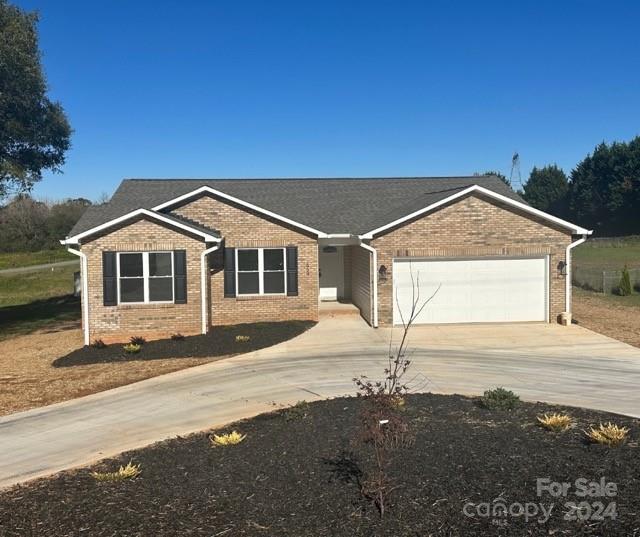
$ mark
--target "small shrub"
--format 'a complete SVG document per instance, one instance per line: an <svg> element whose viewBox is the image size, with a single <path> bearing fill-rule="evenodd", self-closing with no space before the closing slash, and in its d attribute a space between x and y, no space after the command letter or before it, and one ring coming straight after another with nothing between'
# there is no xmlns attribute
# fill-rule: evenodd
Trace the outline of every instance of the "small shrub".
<svg viewBox="0 0 640 537"><path fill-rule="evenodd" d="M242 435L235 430L230 433L219 435L213 435L210 440L213 446L225 446L236 445L242 442L246 437L246 435Z"/></svg>
<svg viewBox="0 0 640 537"><path fill-rule="evenodd" d="M406 400L404 396L400 394L396 394L390 397L390 404L394 409L399 410L405 410Z"/></svg>
<svg viewBox="0 0 640 537"><path fill-rule="evenodd" d="M142 346L138 344L130 343L123 346L123 350L128 354L134 354L139 353L142 348Z"/></svg>
<svg viewBox="0 0 640 537"><path fill-rule="evenodd" d="M176 341L183 341L185 338L185 336L180 333L175 333L170 336L171 340Z"/></svg>
<svg viewBox="0 0 640 537"><path fill-rule="evenodd" d="M573 425L573 421L571 417L566 414L555 413L550 415L538 416L537 419L541 426L553 432L560 432L564 431L568 429Z"/></svg>
<svg viewBox="0 0 640 537"><path fill-rule="evenodd" d="M481 404L486 408L492 410L511 410L516 407L520 400L519 396L513 392L500 387L494 389L485 391L481 399Z"/></svg>
<svg viewBox="0 0 640 537"><path fill-rule="evenodd" d="M606 424L601 424L597 427L591 427L589 431L585 431L587 438L593 442L611 447L616 447L622 445L626 440L629 432L628 428L615 425L610 422Z"/></svg>
<svg viewBox="0 0 640 537"><path fill-rule="evenodd" d="M291 406L284 410L283 414L286 421L293 421L303 419L307 417L309 410L309 403L304 400L302 400Z"/></svg>
<svg viewBox="0 0 640 537"><path fill-rule="evenodd" d="M120 481L133 478L141 474L140 465L134 465L131 461L125 466L120 466L118 470L114 472L92 472L91 475L98 481Z"/></svg>
<svg viewBox="0 0 640 537"><path fill-rule="evenodd" d="M140 346L144 345L146 343L146 339L144 337L140 336L134 336L130 338L130 343Z"/></svg>
<svg viewBox="0 0 640 537"><path fill-rule="evenodd" d="M238 343L242 343L249 342L250 340L250 336L244 335L236 335L235 340Z"/></svg>
<svg viewBox="0 0 640 537"><path fill-rule="evenodd" d="M619 294L622 296L628 296L632 294L633 290L630 279L630 277L627 265L625 265L622 271L620 281L618 287Z"/></svg>
<svg viewBox="0 0 640 537"><path fill-rule="evenodd" d="M95 339L91 345L91 347L98 349L106 348L107 346L107 344L101 339Z"/></svg>

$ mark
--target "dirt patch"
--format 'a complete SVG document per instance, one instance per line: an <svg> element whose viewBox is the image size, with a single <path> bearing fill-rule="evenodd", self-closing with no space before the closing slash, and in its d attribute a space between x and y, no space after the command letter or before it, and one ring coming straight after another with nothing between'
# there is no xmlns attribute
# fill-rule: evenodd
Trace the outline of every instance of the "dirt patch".
<svg viewBox="0 0 640 537"><path fill-rule="evenodd" d="M288 321L284 322L268 322L216 327L211 328L206 335L189 336L178 339L164 339L145 342L137 353L126 353L122 344L112 344L102 348L87 346L77 349L53 362L53 367L66 367L99 363L156 360L168 358L178 359L187 358L211 358L249 352L273 345L292 338L304 332L316 323L309 321Z"/></svg>
<svg viewBox="0 0 640 537"><path fill-rule="evenodd" d="M574 287L572 303L574 320L580 325L594 331L640 348L640 308L633 305L620 304L616 302L618 297L611 297L579 289Z"/></svg>
<svg viewBox="0 0 640 537"><path fill-rule="evenodd" d="M208 356L204 355L188 357L183 353L175 357L117 360L88 360L83 365L80 358L93 356L82 352L82 333L78 328L66 329L63 324L54 329L0 341L0 415L6 414L67 400L102 391L175 371L221 359L227 355L219 354L223 347L217 347L218 355L214 351ZM273 330L264 333L252 331L254 336L252 346L248 348L245 343L235 345L229 354L235 354L270 345L297 335L308 328L311 324L277 323L289 326L277 332ZM66 354L68 367L53 367L54 361ZM122 346L116 346L117 350L119 355ZM172 342L178 345L185 342ZM152 345L150 341L144 347ZM244 332L251 331L246 327Z"/></svg>
<svg viewBox="0 0 640 537"><path fill-rule="evenodd" d="M471 398L425 394L409 397L405 412L416 433L415 443L395 460L391 473L399 486L392 495L388 515L381 521L375 507L360 495L358 482L371 466L371 454L365 449L352 447L361 401L357 399L337 399L311 404L294 420L284 410L227 426L248 436L236 447L213 448L206 433L166 441L104 461L93 467L63 473L0 493L0 526L6 536L45 535L211 536L375 537L556 535L629 536L637 534L640 523L640 459L636 442L640 433L638 420L581 409L566 409L577 421L576 427L560 434L550 433L535 425L537 415L562 409L542 404L522 404L512 412L493 412L479 407ZM476 514L478 505L498 499L505 505L534 503L554 506L549 519L542 523L519 516L465 516L463 509ZM585 443L582 428L608 420L630 427L632 441L620 448L610 449ZM616 502L616 519L567 520L565 502ZM142 468L140 477L116 483L97 482L89 473L94 470L109 471L131 460ZM615 497L577 497L576 479L616 483ZM539 477L571 485L566 497L538 496L535 482Z"/></svg>

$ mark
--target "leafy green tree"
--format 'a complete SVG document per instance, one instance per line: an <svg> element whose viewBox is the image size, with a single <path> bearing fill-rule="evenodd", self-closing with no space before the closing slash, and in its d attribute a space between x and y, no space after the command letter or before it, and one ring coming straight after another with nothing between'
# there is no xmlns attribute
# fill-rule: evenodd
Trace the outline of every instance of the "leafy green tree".
<svg viewBox="0 0 640 537"><path fill-rule="evenodd" d="M596 147L594 152L581 161L571 173L570 190L570 207L573 219L582 225L595 229L599 234L610 235L620 235L640 233L640 217L637 212L640 205L640 135L629 142L615 142L609 145L603 142Z"/></svg>
<svg viewBox="0 0 640 537"><path fill-rule="evenodd" d="M64 156L70 145L71 129L61 105L46 98L47 86L41 64L36 25L39 17L34 13L28 13L10 4L5 0L0 0L0 195L4 197L11 189L20 192L28 191L36 181L41 180L43 170L59 171L64 162Z"/></svg>
<svg viewBox="0 0 640 537"><path fill-rule="evenodd" d="M557 165L553 164L538 168L534 166L527 182L524 186L523 193L523 197L530 205L543 211L557 214L566 212L565 208L569 188L567 176Z"/></svg>

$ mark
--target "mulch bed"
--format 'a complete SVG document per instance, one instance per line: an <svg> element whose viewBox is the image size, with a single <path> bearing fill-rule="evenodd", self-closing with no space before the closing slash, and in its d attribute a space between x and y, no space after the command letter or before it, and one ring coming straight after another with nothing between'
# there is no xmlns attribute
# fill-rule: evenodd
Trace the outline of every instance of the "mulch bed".
<svg viewBox="0 0 640 537"><path fill-rule="evenodd" d="M522 404L512 412L484 410L471 398L425 394L409 396L405 413L416 433L416 443L394 460L391 472L399 488L393 492L388 513L382 521L375 507L360 495L358 481L371 466L371 453L353 445L361 399L336 399L264 415L228 426L248 435L243 443L232 447L211 447L207 432L166 441L104 461L90 469L79 469L11 489L0 494L0 534L4 536L245 536L339 537L370 536L568 536L581 535L632 536L640 533L640 452L637 446L640 422L629 418L576 408L565 409L577 420L577 427L563 433L553 434L534 424L539 414L563 409L542 404ZM542 523L519 516L489 517L463 515L464 505L490 502L499 497L508 507L515 502L555 505L549 520ZM582 428L608 420L631 427L630 442L614 449L585 443ZM577 521L564 519L564 503L581 501L617 503L617 519ZM616 497L576 498L574 482L579 478L617 483ZM96 482L89 470L113 470L130 460L141 465L141 475L128 481L110 483ZM536 478L572 483L566 498L536 495Z"/></svg>
<svg viewBox="0 0 640 537"><path fill-rule="evenodd" d="M182 339L164 339L145 342L139 352L131 354L125 352L122 344L112 344L102 348L87 345L53 361L53 367L65 367L90 364L174 358L215 357L255 351L290 339L311 328L316 323L309 321L278 322L243 324L228 326L212 327L206 335L187 336ZM248 341L236 341L236 336L249 337Z"/></svg>

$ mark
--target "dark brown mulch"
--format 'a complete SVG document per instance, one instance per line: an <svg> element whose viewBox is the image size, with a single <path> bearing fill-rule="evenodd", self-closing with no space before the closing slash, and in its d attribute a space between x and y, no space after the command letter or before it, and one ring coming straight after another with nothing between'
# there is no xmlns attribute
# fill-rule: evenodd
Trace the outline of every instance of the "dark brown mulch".
<svg viewBox="0 0 640 537"><path fill-rule="evenodd" d="M637 536L640 526L640 454L636 442L640 433L638 420L581 409L567 408L579 426L564 433L552 434L535 425L536 415L560 409L542 404L522 404L512 412L485 410L468 397L425 394L410 396L405 412L417 434L415 444L395 460L392 471L398 485L387 515L382 522L375 508L359 494L358 481L370 467L370 453L352 446L361 399L338 399L314 403L304 409L267 414L226 427L247 434L245 442L234 447L212 448L206 433L166 441L101 462L92 469L111 470L131 460L141 465L142 474L133 480L116 483L97 483L90 475L90 469L73 470L0 493L0 534L4 536L260 536L325 537L384 536L567 536L580 535ZM536 478L573 483L579 478L616 482L618 490L614 498L585 498L589 501L617 502L617 520L564 521L565 502L578 502L573 485L566 498L536 495ZM491 502L499 496L508 507L512 502L555 504L551 518L544 523L513 516L496 519L464 516L463 507L469 503ZM605 420L631 427L631 443L613 450L585 443L582 429Z"/></svg>
<svg viewBox="0 0 640 537"><path fill-rule="evenodd" d="M188 336L178 340L166 339L145 342L139 352L132 354L126 353L123 349L123 344L112 344L100 349L91 345L80 348L54 361L52 365L56 367L65 367L90 364L173 358L215 357L249 352L270 346L290 339L304 332L316 324L311 321L287 321L278 322L243 324L228 326L214 327L205 335ZM249 341L236 341L236 336L249 336Z"/></svg>

